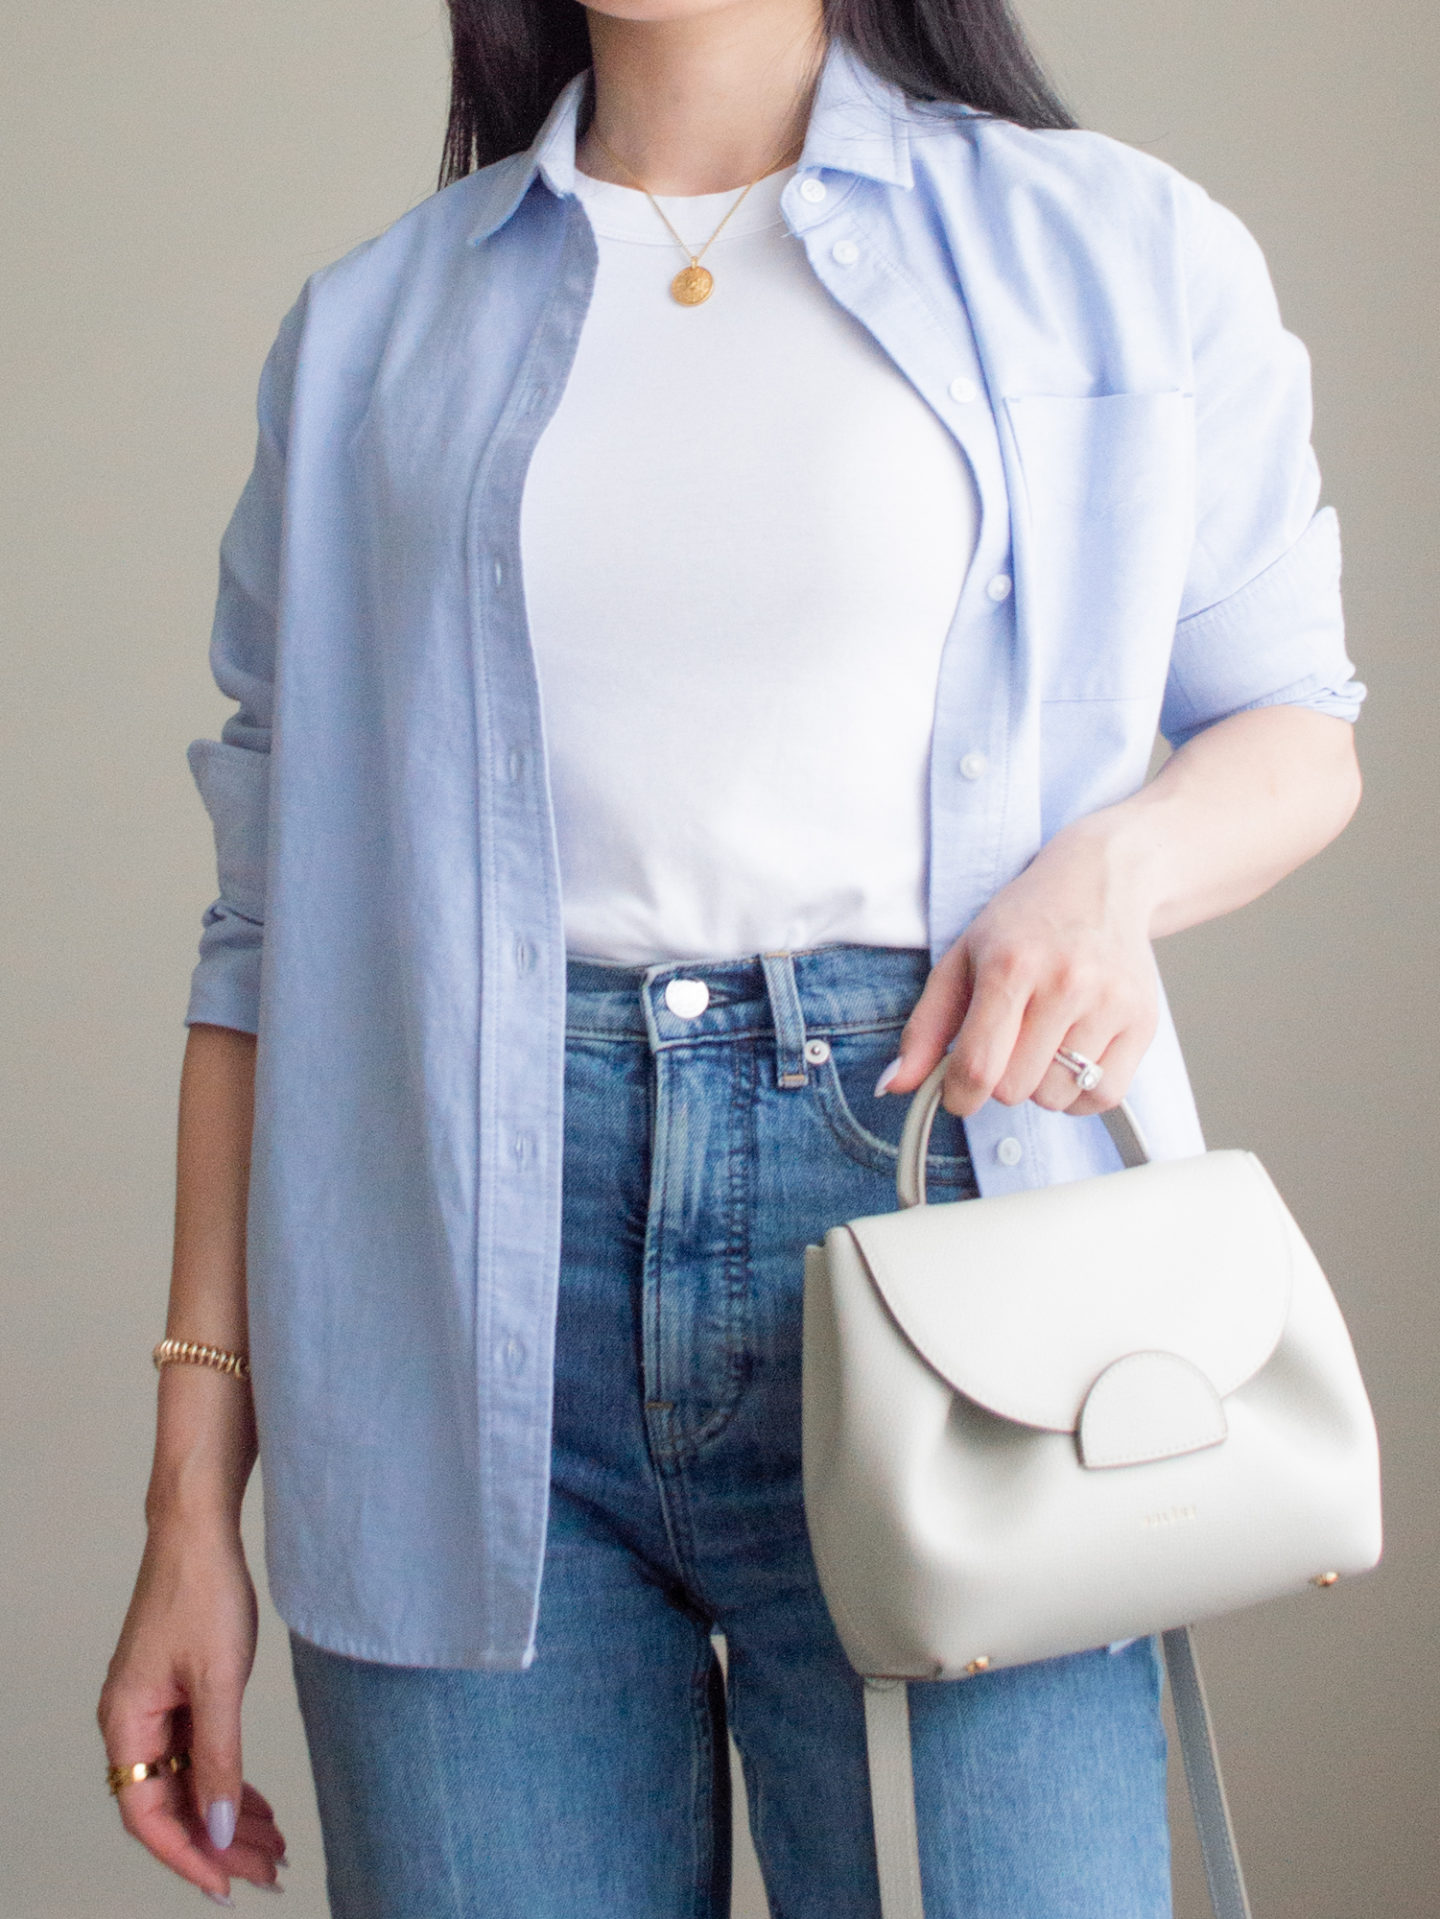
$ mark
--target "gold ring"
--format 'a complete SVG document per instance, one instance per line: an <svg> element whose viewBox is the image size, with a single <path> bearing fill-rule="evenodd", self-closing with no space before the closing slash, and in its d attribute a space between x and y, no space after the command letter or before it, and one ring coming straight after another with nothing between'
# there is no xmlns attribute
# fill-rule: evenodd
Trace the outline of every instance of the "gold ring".
<svg viewBox="0 0 1440 1919"><path fill-rule="evenodd" d="M106 1776L108 1788L112 1795L118 1795L123 1787L166 1773L177 1775L189 1768L191 1763L189 1751L180 1751L154 1761L109 1765Z"/></svg>

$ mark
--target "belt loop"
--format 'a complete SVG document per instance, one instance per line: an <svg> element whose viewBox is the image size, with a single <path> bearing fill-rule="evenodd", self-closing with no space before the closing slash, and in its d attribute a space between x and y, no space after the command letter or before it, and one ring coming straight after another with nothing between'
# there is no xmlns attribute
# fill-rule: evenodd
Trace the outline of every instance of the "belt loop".
<svg viewBox="0 0 1440 1919"><path fill-rule="evenodd" d="M770 1005L776 1045L777 1084L780 1088L793 1089L809 1084L805 1055L805 1027L792 956L788 951L760 954Z"/></svg>

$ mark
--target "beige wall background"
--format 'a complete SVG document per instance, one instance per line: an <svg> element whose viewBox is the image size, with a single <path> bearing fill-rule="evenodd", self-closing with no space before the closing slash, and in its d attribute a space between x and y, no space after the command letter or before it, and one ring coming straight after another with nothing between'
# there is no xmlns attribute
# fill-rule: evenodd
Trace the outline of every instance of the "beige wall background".
<svg viewBox="0 0 1440 1919"><path fill-rule="evenodd" d="M68 0L45 8L9 0L3 65L4 697L0 700L4 951L4 1503L0 1526L0 1911L9 1919L128 1919L192 1911L197 1898L122 1837L105 1792L92 1708L138 1559L153 1380L147 1355L163 1313L179 1020L199 916L212 891L208 830L184 768L183 745L222 717L204 662L218 537L250 461L254 380L276 323L307 273L390 221L430 188L442 124L446 52L438 0ZM1267 249L1288 318L1314 352L1321 458L1346 530L1353 651L1374 691L1362 734L1369 797L1341 845L1247 913L1172 942L1163 955L1213 1142L1259 1149L1304 1222L1340 1292L1371 1385L1386 1447L1390 1552L1377 1575L1331 1595L1277 1604L1204 1630L1209 1672L1258 1919L1421 1919L1436 1909L1439 1874L1436 1463L1436 1046L1435 461L1440 410L1435 131L1440 19L1430 0L1030 0L1024 11L1081 117L1188 170L1246 217ZM290 1919L325 1912L319 1841L279 1621L267 1610L247 1712L247 1773L275 1800L291 1838ZM1178 1866L1184 1919L1204 1910L1185 1829ZM736 1914L763 1913L751 1865L743 1859Z"/></svg>

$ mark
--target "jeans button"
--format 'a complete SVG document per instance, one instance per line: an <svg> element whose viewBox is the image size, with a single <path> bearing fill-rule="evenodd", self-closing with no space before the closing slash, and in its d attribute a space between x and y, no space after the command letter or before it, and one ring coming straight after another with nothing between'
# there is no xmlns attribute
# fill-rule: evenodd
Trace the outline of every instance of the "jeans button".
<svg viewBox="0 0 1440 1919"><path fill-rule="evenodd" d="M668 983L664 992L665 1005L676 1017L688 1021L699 1017L707 1009L710 999L710 992L704 981L690 978L675 978Z"/></svg>

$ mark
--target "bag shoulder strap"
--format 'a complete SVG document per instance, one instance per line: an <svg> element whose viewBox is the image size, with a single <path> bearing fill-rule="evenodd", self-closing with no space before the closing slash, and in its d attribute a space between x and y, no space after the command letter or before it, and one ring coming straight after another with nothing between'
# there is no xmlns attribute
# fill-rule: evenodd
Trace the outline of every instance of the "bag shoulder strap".
<svg viewBox="0 0 1440 1919"><path fill-rule="evenodd" d="M1166 1631L1162 1637L1174 1710L1190 1798L1215 1919L1252 1919L1223 1782L1218 1751L1196 1656L1193 1635L1187 1626Z"/></svg>
<svg viewBox="0 0 1440 1919"><path fill-rule="evenodd" d="M882 1919L924 1919L913 1776L907 1682L900 1679L864 1679L865 1721L872 1810Z"/></svg>
<svg viewBox="0 0 1440 1919"><path fill-rule="evenodd" d="M907 1684L902 1680L867 1679L864 1683L866 1731L882 1919L924 1919L914 1795ZM1162 1634L1180 1746L1215 1919L1252 1919L1221 1776L1219 1758L1190 1631L1183 1626Z"/></svg>

